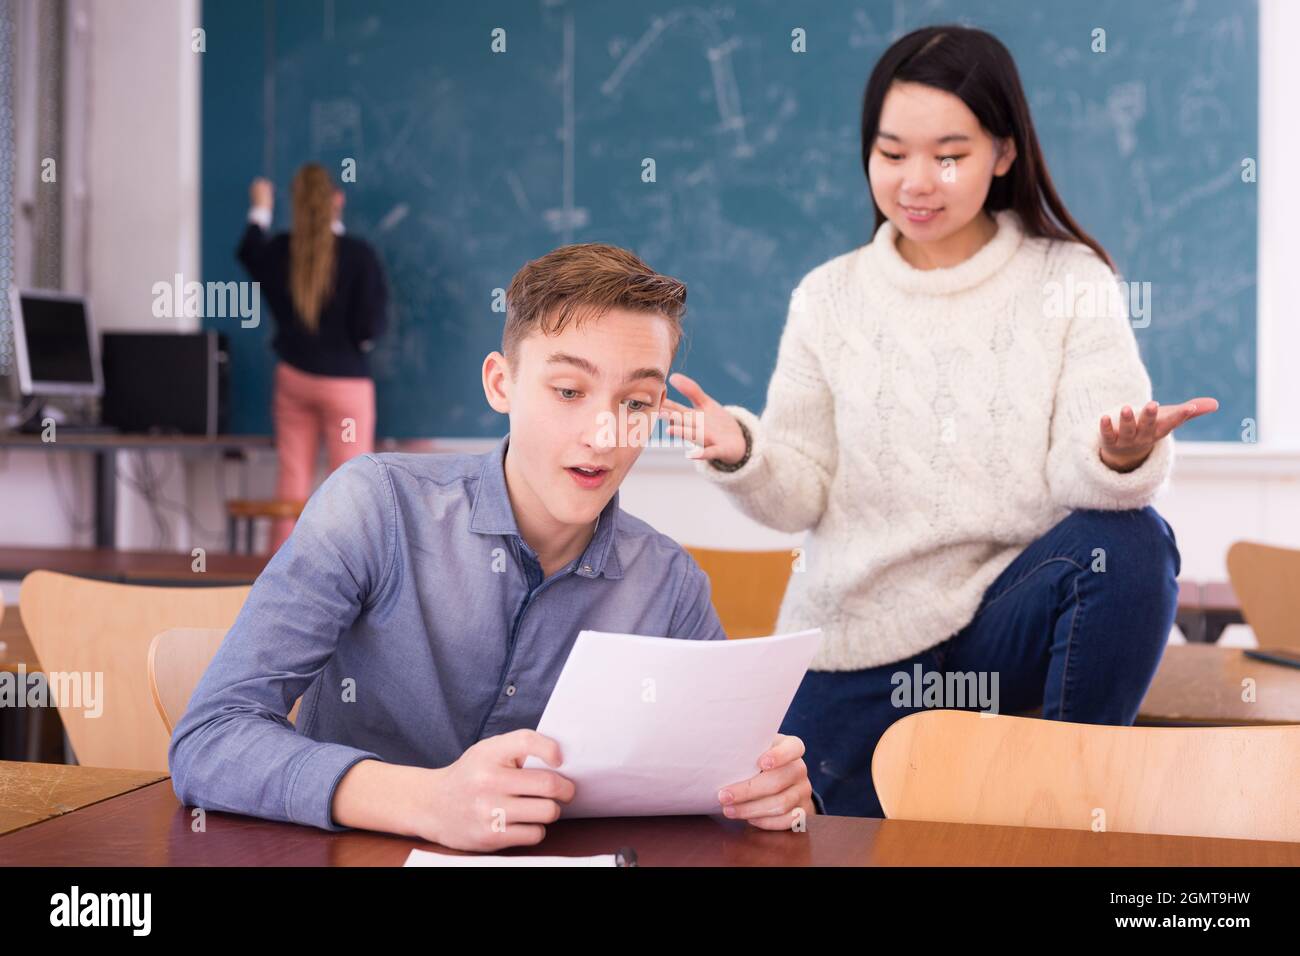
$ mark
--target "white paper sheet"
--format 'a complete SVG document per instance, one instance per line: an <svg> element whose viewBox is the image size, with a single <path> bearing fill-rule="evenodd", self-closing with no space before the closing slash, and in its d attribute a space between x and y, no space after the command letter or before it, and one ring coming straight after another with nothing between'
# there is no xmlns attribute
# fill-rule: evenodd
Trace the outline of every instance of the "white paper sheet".
<svg viewBox="0 0 1300 956"><path fill-rule="evenodd" d="M542 856L521 856L483 855L463 856L413 849L403 866L410 867L510 866L530 867L579 866L616 866L616 856L612 854L584 857Z"/></svg>
<svg viewBox="0 0 1300 956"><path fill-rule="evenodd" d="M699 641L585 631L579 634L536 730L560 744L563 763L557 770L576 784L575 798L561 810L564 817L673 815L719 813L718 789L758 774L757 759L770 747L796 691L821 641L820 628L791 634L741 640ZM546 767L540 759L529 756L524 767Z"/></svg>

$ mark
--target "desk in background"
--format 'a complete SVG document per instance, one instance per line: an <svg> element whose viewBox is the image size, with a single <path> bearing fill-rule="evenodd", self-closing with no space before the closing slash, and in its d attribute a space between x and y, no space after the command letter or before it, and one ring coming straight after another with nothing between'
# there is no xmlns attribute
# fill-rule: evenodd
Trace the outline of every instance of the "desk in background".
<svg viewBox="0 0 1300 956"><path fill-rule="evenodd" d="M1176 623L1189 643L1216 643L1229 625L1246 623L1234 591L1228 582L1216 581L1210 582L1180 581L1176 617Z"/></svg>
<svg viewBox="0 0 1300 956"><path fill-rule="evenodd" d="M1200 644L1167 646L1149 689L1140 706L1136 723L1144 725L1175 726L1259 726L1300 724L1300 669L1247 657L1240 648ZM1254 681L1254 700L1243 700L1244 680Z"/></svg>
<svg viewBox="0 0 1300 956"><path fill-rule="evenodd" d="M109 548L66 548L0 547L0 579L20 580L33 570L46 570L122 583L210 586L251 584L270 561L270 555L249 555L208 552L205 556L205 571L193 571L193 556L188 552L126 551Z"/></svg>
<svg viewBox="0 0 1300 956"><path fill-rule="evenodd" d="M40 452L63 451L92 453L95 457L95 545L100 548L114 548L116 544L116 462L118 452L143 451L167 451L190 455L235 454L242 456L250 450L274 450L275 443L273 435L221 435L217 436L151 435L67 432L59 436L55 442L43 442L39 435L0 431L0 449ZM387 452L429 453L444 450L445 446L439 440L427 438L376 439L376 450Z"/></svg>
<svg viewBox="0 0 1300 956"><path fill-rule="evenodd" d="M58 436L55 442L44 442L39 435L0 431L0 449L26 450L36 452L89 452L95 456L95 544L102 548L112 548L116 546L117 458L118 452L160 450L192 455L237 452L256 448L273 449L274 437L267 435L231 435L209 436L169 435L144 435L101 433L66 433Z"/></svg>

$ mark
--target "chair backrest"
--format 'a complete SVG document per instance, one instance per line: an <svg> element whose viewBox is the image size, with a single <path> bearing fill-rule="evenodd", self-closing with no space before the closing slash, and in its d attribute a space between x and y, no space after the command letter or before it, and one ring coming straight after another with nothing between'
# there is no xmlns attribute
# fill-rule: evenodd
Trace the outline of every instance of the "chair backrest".
<svg viewBox="0 0 1300 956"><path fill-rule="evenodd" d="M185 711L194 690L228 631L222 628L170 628L155 636L149 647L147 662L150 687L154 702L169 736Z"/></svg>
<svg viewBox="0 0 1300 956"><path fill-rule="evenodd" d="M104 582L45 571L33 571L22 582L20 601L22 618L43 673L63 683L68 693L55 695L59 713L79 764L90 766L166 771L169 735L157 717L148 675L148 651L155 634L179 625L226 629L232 625L251 587L150 587ZM93 701L76 693L80 682L82 692L100 699Z"/></svg>
<svg viewBox="0 0 1300 956"><path fill-rule="evenodd" d="M915 820L1300 842L1300 803L1293 795L1300 774L1300 726L1181 728L1089 725L951 710L932 710L912 714L892 724L875 747L871 775L886 817Z"/></svg>
<svg viewBox="0 0 1300 956"><path fill-rule="evenodd" d="M725 631L730 639L764 636L774 634L778 615L795 559L793 550L767 551L732 551L687 547L686 549L709 577L713 603Z"/></svg>
<svg viewBox="0 0 1300 956"><path fill-rule="evenodd" d="M172 628L155 636L148 650L148 673L151 692L158 712L169 736L184 713L197 685L225 637L227 630L222 628ZM301 698L289 712L288 719L295 723Z"/></svg>
<svg viewBox="0 0 1300 956"><path fill-rule="evenodd" d="M1228 551L1227 564L1232 587L1242 608L1243 616L1252 629L1261 646L1300 649L1300 550L1291 549L1248 542L1235 542Z"/></svg>

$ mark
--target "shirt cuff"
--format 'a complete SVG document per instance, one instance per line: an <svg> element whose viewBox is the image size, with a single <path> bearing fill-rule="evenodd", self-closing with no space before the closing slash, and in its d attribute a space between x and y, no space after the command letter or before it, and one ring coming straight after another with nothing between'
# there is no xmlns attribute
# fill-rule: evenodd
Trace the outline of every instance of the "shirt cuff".
<svg viewBox="0 0 1300 956"><path fill-rule="evenodd" d="M1173 454L1173 437L1167 436L1156 442L1146 460L1132 471L1120 472L1109 467L1100 457L1100 431L1092 433L1088 441L1081 441L1078 449L1079 461L1077 466L1080 483L1071 505L1098 510L1128 510L1140 508L1150 503L1166 482L1171 470Z"/></svg>
<svg viewBox="0 0 1300 956"><path fill-rule="evenodd" d="M272 220L272 212L269 208L261 207L250 207L248 214L248 222L256 224L265 230L269 230Z"/></svg>
<svg viewBox="0 0 1300 956"><path fill-rule="evenodd" d="M339 782L348 770L357 763L366 759L382 760L375 754L340 744L321 744L302 759L288 786L286 801L286 814L295 822L333 831L350 829L334 822L332 815L332 801Z"/></svg>

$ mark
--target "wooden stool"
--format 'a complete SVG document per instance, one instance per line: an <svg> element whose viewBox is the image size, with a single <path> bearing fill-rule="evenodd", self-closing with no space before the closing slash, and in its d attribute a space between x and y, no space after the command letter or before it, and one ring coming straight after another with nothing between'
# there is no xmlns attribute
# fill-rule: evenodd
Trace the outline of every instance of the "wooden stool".
<svg viewBox="0 0 1300 956"><path fill-rule="evenodd" d="M233 499L226 502L228 525L228 548L231 554L238 553L238 526L240 521L244 521L245 531L245 553L252 554L254 539L254 523L258 518L279 519L298 519L307 503L300 501Z"/></svg>

